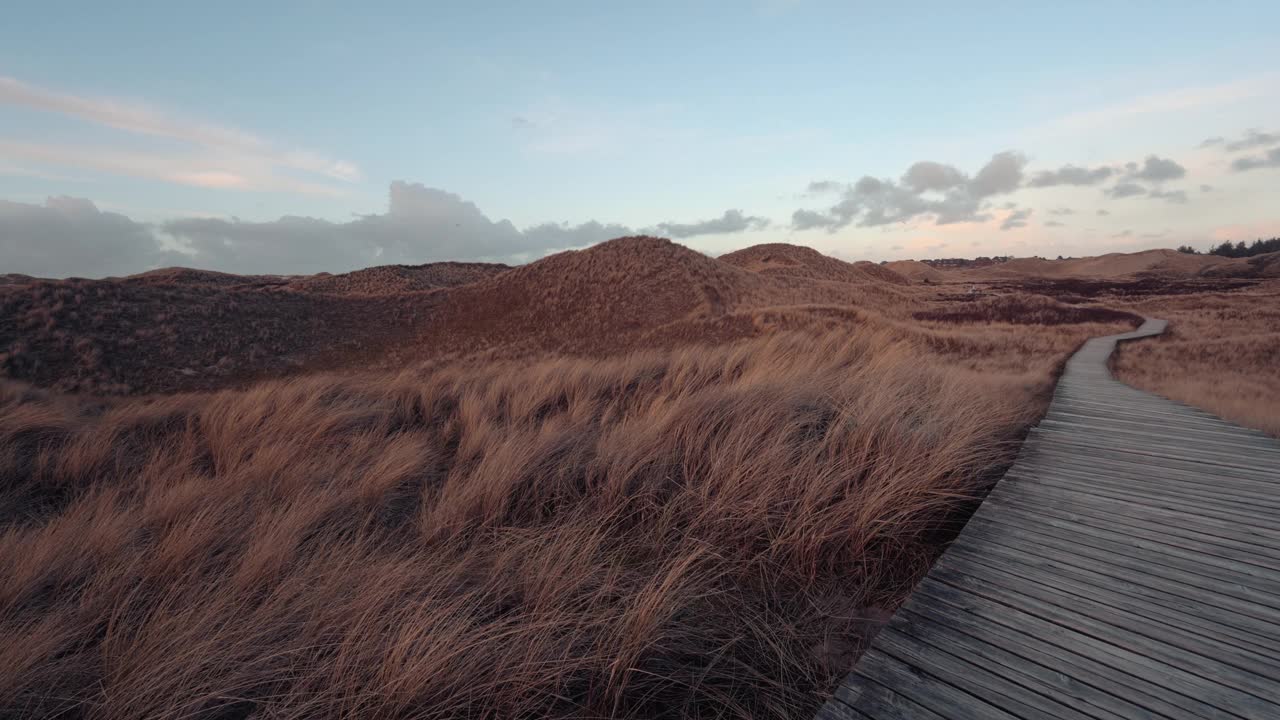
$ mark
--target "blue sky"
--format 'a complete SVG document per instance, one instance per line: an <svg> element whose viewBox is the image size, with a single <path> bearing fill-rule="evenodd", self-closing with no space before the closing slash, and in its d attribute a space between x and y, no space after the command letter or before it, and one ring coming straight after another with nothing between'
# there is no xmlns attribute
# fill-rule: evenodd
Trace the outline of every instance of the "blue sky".
<svg viewBox="0 0 1280 720"><path fill-rule="evenodd" d="M1280 63L1272 50L1278 3L1072 3L1030 9L1022 3L916 3L903 6L775 0L766 2L433 4L429 3L133 3L125 10L102 3L28 3L5 11L0 46L0 265L49 274L93 274L158 264L208 264L241 271L282 272L471 257L519 260L596 241L614 231L669 231L691 247L717 253L759 242L792 241L853 259L1001 254L1084 254L1280 234L1280 163L1269 154L1280 143ZM1099 171L1087 182L1030 185L1034 177L1068 166ZM1008 176L990 187L972 181L1002 152ZM1182 169L1142 174L1150 157ZM919 162L932 176L906 174Z"/></svg>

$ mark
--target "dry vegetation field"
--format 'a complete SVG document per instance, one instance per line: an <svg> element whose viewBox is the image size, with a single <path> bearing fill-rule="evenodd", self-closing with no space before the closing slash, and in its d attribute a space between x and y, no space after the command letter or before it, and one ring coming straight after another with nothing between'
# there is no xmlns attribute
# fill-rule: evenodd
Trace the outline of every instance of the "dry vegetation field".
<svg viewBox="0 0 1280 720"><path fill-rule="evenodd" d="M1120 378L1132 385L1209 411L1225 419L1280 437L1280 282L1273 281L1234 294L1212 293L1152 298L1128 304L1132 311L1169 319L1171 325L1166 336L1148 342L1125 345L1115 358L1114 368Z"/></svg>
<svg viewBox="0 0 1280 720"><path fill-rule="evenodd" d="M633 237L509 270L494 266L405 267L318 278L245 278L187 271L111 281L17 282L0 293L0 473L0 715L37 717L310 718L709 717L786 718L810 715L853 662L868 631L899 603L1016 451L1021 434L1044 411L1058 367L1086 337L1129 330L1143 313L1170 317L1174 335L1125 349L1118 364L1125 377L1165 393L1185 355L1274 393L1275 281L1216 281L1214 293L1162 294L1191 280L1084 285L1061 279L962 276L926 285L882 266L839 261L793 246L759 246L715 261L665 241ZM1207 324L1229 339L1231 360L1213 358ZM165 361L145 360L138 348L151 342Z"/></svg>

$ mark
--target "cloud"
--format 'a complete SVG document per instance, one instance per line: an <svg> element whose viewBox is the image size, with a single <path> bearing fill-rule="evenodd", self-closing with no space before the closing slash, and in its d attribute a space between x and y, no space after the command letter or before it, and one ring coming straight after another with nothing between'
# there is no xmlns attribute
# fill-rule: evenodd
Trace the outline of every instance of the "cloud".
<svg viewBox="0 0 1280 720"><path fill-rule="evenodd" d="M1207 184L1202 184L1198 187L1202 193L1206 193L1214 191L1215 188L1211 185Z"/></svg>
<svg viewBox="0 0 1280 720"><path fill-rule="evenodd" d="M1140 167L1135 163L1130 163L1126 166L1129 171L1126 177L1130 179L1151 182L1161 182L1179 179L1186 175L1186 169L1181 165L1171 159L1161 158L1155 155L1148 155Z"/></svg>
<svg viewBox="0 0 1280 720"><path fill-rule="evenodd" d="M1019 187L1023 178L1023 169L1027 162L1025 156L1012 150L996 154L975 176L969 184L969 191L975 197L980 199L993 195L1011 192Z"/></svg>
<svg viewBox="0 0 1280 720"><path fill-rule="evenodd" d="M1045 227L1065 227L1065 224L1061 222L1052 220L1044 223Z"/></svg>
<svg viewBox="0 0 1280 720"><path fill-rule="evenodd" d="M814 181L809 183L806 190L806 194L820 194L837 192L847 187L844 183L828 180L822 181Z"/></svg>
<svg viewBox="0 0 1280 720"><path fill-rule="evenodd" d="M48 198L42 205L0 201L0 266L6 271L46 277L123 275L153 267L171 257L160 245L150 228L123 215L101 211L89 200L67 197Z"/></svg>
<svg viewBox="0 0 1280 720"><path fill-rule="evenodd" d="M1275 148L1262 155L1247 156L1238 158L1231 163L1231 170L1238 172L1243 172L1258 169L1275 168L1280 167L1280 148Z"/></svg>
<svg viewBox="0 0 1280 720"><path fill-rule="evenodd" d="M793 213L791 227L795 230L801 231L810 229L821 228L827 228L836 224L839 221L834 217L821 212L803 209L798 209Z"/></svg>
<svg viewBox="0 0 1280 720"><path fill-rule="evenodd" d="M507 220L492 220L474 204L446 191L399 180L390 184L387 211L337 223L315 218L288 216L264 223L211 217L180 217L153 225L136 222L120 214L99 211L90 200L52 197L42 205L0 201L0 267L7 271L54 277L124 275L168 265L181 265L246 274L308 274L318 272L343 272L373 265L410 264L450 260L528 261L555 251L582 247L637 232L631 227L594 221L575 224L549 222L520 229ZM683 238L712 233L742 232L764 227L768 220L731 209L718 218L694 223L663 222L656 226L662 234Z"/></svg>
<svg viewBox="0 0 1280 720"><path fill-rule="evenodd" d="M1012 212L1003 220L1000 226L1000 230L1005 231L1026 226L1030 217L1033 213L1033 209L1020 209Z"/></svg>
<svg viewBox="0 0 1280 720"><path fill-rule="evenodd" d="M16 142L0 140L0 156L22 160L31 165L47 165L82 168L120 175L143 178L199 188L279 191L322 196L339 196L343 191L334 185L281 174L231 158L202 153L180 152L154 153L76 145L56 145L34 142Z"/></svg>
<svg viewBox="0 0 1280 720"><path fill-rule="evenodd" d="M747 216L739 209L729 209L721 217L688 224L669 222L659 223L656 227L659 234L667 235L674 238L686 238L709 234L739 233L751 230L759 230L768 226L769 222L766 218L755 216Z"/></svg>
<svg viewBox="0 0 1280 720"><path fill-rule="evenodd" d="M343 271L379 264L411 264L448 260L526 260L552 251L585 246L634 232L626 226L591 221L577 225L546 223L520 230L507 220L493 221L474 204L446 191L401 181L391 183L387 213L364 216L342 224L312 218L286 217L267 222L198 218L172 220L161 224L161 231L193 255L194 265L233 272L302 274L324 271Z"/></svg>
<svg viewBox="0 0 1280 720"><path fill-rule="evenodd" d="M824 229L831 232L853 224L862 227L873 227L907 222L928 217L937 225L987 220L990 216L981 212L983 201L992 196L1009 193L1018 188L1022 181L1026 158L1020 153L1010 151L995 154L972 178L952 166L932 161L921 161L910 166L899 181L864 176L852 185L841 186L829 180L809 184L811 191L818 185L823 189L843 188L837 203L824 211L802 209L793 213L791 226L793 230Z"/></svg>
<svg viewBox="0 0 1280 720"><path fill-rule="evenodd" d="M352 163L307 150L282 147L246 131L164 113L142 105L109 99L82 97L33 86L10 77L0 76L0 103L38 111L57 113L136 135L177 142L186 148L176 153L168 142L147 153L125 153L111 149L73 148L36 143L27 145L27 155L43 153L47 162L178 182L206 187L297 189L313 185L316 181L350 183L364 179L361 170ZM167 173L140 172L138 167L150 164L169 166ZM311 176L311 181L291 182L292 175ZM91 155L89 163L79 161L87 151ZM10 148L23 145L10 142Z"/></svg>
<svg viewBox="0 0 1280 720"><path fill-rule="evenodd" d="M1099 216L1107 216L1111 214L1109 210L1103 209L1098 209L1095 213Z"/></svg>
<svg viewBox="0 0 1280 720"><path fill-rule="evenodd" d="M1065 207L1058 207L1060 208L1051 209L1048 214L1059 216L1064 216L1073 215L1076 213L1073 209Z"/></svg>
<svg viewBox="0 0 1280 720"><path fill-rule="evenodd" d="M1107 196L1116 199L1145 195L1149 192L1146 187L1131 182L1117 184L1117 185L1104 191Z"/></svg>
<svg viewBox="0 0 1280 720"><path fill-rule="evenodd" d="M1236 152L1258 148L1268 147L1280 144L1280 133L1262 131L1256 128L1252 128L1245 131L1243 136L1235 140L1229 141L1222 137L1207 138L1200 146L1201 148L1217 146L1221 146L1226 152Z"/></svg>
<svg viewBox="0 0 1280 720"><path fill-rule="evenodd" d="M918 193L928 191L946 191L963 185L966 181L964 174L952 166L930 161L922 161L914 164L903 174L902 183Z"/></svg>
<svg viewBox="0 0 1280 720"><path fill-rule="evenodd" d="M1027 183L1028 187L1039 188L1065 185L1072 186L1086 186L1099 184L1112 176L1115 171L1110 167L1102 166L1090 169L1071 165L1066 165L1056 170L1037 172Z"/></svg>
<svg viewBox="0 0 1280 720"><path fill-rule="evenodd" d="M1185 191L1181 190L1166 191L1157 189L1152 189L1148 194L1149 197L1157 199L1163 199L1171 203L1178 204L1186 204L1188 201L1188 197Z"/></svg>

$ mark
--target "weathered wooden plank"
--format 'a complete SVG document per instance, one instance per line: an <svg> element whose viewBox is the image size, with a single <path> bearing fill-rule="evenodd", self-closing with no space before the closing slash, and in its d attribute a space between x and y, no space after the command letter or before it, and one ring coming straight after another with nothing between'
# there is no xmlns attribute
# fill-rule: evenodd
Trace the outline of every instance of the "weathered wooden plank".
<svg viewBox="0 0 1280 720"><path fill-rule="evenodd" d="M873 646L859 661L856 673L864 679L858 685L864 686L867 679L891 688L897 693L916 703L932 709L952 720L1019 720L1019 716L1009 713L983 699L940 681L926 670L913 667ZM849 704L856 708L862 708L856 701Z"/></svg>
<svg viewBox="0 0 1280 720"><path fill-rule="evenodd" d="M1102 559L1062 554L1058 547L1031 541L1011 545L1001 541L991 541L980 535L975 535L974 540L952 548L957 554L969 552L1003 558L1027 566L1045 568L1061 577L1063 582L1093 583L1113 591L1125 591L1143 597L1149 602L1200 614L1264 640L1277 641L1280 636L1280 625L1265 617L1266 609L1210 590L1180 583Z"/></svg>
<svg viewBox="0 0 1280 720"><path fill-rule="evenodd" d="M1095 542L1094 546L1120 551L1127 547L1132 549L1128 552L1135 557L1161 557L1163 562L1175 557L1186 562L1184 566L1201 574L1265 591L1274 596L1280 596L1280 585L1275 568L1225 557L1220 553L1207 552L1204 546L1186 547L1171 543L1166 536L1129 529L1121 531L1083 523L1077 518L1064 519L1052 513L1033 508L1005 506L1004 511L992 514L992 519L1014 525L1035 527L1042 530L1050 528L1064 532L1053 533L1059 536L1072 535Z"/></svg>
<svg viewBox="0 0 1280 720"><path fill-rule="evenodd" d="M1047 668L1053 668L1067 676L1105 692L1132 706L1146 708L1148 713L1179 720L1186 720L1212 715L1216 709L1207 705L1189 706L1167 688L1153 683L1133 673L1134 668L1109 656L1091 652L1076 652L1057 639L1068 631L1061 627L1011 608L1005 608L995 617L985 617L952 605L944 597L931 593L929 584L922 587L919 593L901 610L925 616L954 631L983 639L995 646ZM1139 717L1145 714L1135 712L1130 717Z"/></svg>
<svg viewBox="0 0 1280 720"><path fill-rule="evenodd" d="M1076 400L1056 399L1051 408L1052 417L1062 421L1075 421L1112 424L1139 429L1150 429L1154 418L1152 413L1138 410L1127 411L1110 404L1107 411L1099 410L1097 406L1086 406ZM1261 433L1242 433L1238 427L1221 422L1201 422L1186 419L1183 413L1170 413L1160 417L1160 425L1168 428L1171 432L1195 434L1214 439L1223 439L1235 444L1271 449L1271 438Z"/></svg>
<svg viewBox="0 0 1280 720"><path fill-rule="evenodd" d="M1171 666L1140 651L1134 651L1119 643L1109 634L1103 637L1084 632L1073 623L1065 624L1045 617L1031 604L1024 605L1015 598L992 598L933 578L932 574L916 593L931 600L942 597L951 605L984 618L1000 621L1027 635L1037 635L1070 652L1092 658L1101 663L1139 677L1171 694L1180 695L1179 704L1192 700L1198 703L1197 712L1207 716L1213 714L1223 717L1249 717L1237 707L1251 704L1253 697L1219 685L1195 673ZM1217 709L1215 714L1204 706Z"/></svg>
<svg viewBox="0 0 1280 720"><path fill-rule="evenodd" d="M1226 528L1218 528L1216 535L1200 530L1193 516L1168 514L1163 519L1135 511L1134 506L1126 506L1124 513L1114 511L1112 506L1046 497L1036 494L1034 488L1016 493L991 494L983 503L997 507L1009 506L1095 527L1110 528L1144 538L1162 541L1217 557L1224 557L1259 566L1274 575L1280 565L1280 553L1263 546L1238 541L1230 537L1223 537ZM1176 517L1177 522L1169 522Z"/></svg>
<svg viewBox="0 0 1280 720"><path fill-rule="evenodd" d="M947 567L940 567L937 573L930 573L931 578L973 595L1008 604L1072 630L1071 637L1087 636L1127 652L1131 660L1141 658L1146 672L1164 674L1177 679L1185 687L1194 688L1205 701L1246 717L1275 719L1274 710L1280 699L1280 687L1275 682L1207 659L1200 655L1190 655L1180 649L1116 625L1102 622L1030 596L1026 593L995 585L985 579L953 571Z"/></svg>
<svg viewBox="0 0 1280 720"><path fill-rule="evenodd" d="M1255 491L1251 488L1237 485L1235 480L1228 478L1206 477L1204 488L1177 479L1170 473L1165 480L1166 469L1153 468L1144 473L1131 464L1117 465L1102 458L1091 466L1076 459L1064 460L1071 455L1054 451L1040 451L1028 455L1037 463L1034 467L1028 464L1015 465L1005 476L1014 480L1014 484L1026 482L1042 485L1064 482L1084 483L1089 486L1112 487L1125 491L1141 490L1162 498L1179 499L1188 494L1198 504L1209 500L1232 511L1253 513L1266 526L1274 527L1280 513L1267 512L1264 508L1254 508L1249 496ZM1220 492L1215 493L1215 483Z"/></svg>
<svg viewBox="0 0 1280 720"><path fill-rule="evenodd" d="M1243 478L1275 483L1273 459L1254 457L1248 453L1218 454L1191 446L1193 441L1188 439L1181 445L1161 446L1155 443L1142 443L1116 438L1105 433L1093 433L1080 430L1063 431L1055 428L1038 428L1035 434L1063 448L1086 446L1094 451L1101 450L1144 458L1156 458L1164 465Z"/></svg>
<svg viewBox="0 0 1280 720"><path fill-rule="evenodd" d="M1067 474L1090 480L1101 478L1124 482L1141 481L1158 483L1162 490L1210 493L1214 498L1253 504L1259 501L1272 502L1280 491L1280 484L1263 480L1235 477L1216 473L1194 473L1184 469L1145 465L1139 462L1099 457L1092 462L1085 462L1071 453L1049 446L1037 437L1038 448L1031 455L1055 458L1052 463L1044 462L1024 468L1015 468L1019 473L1032 472L1036 475Z"/></svg>
<svg viewBox="0 0 1280 720"><path fill-rule="evenodd" d="M1115 482L1103 474L1087 479L1075 474L1055 470L1038 472L1036 478L1028 478L1020 473L1012 480L1038 486L1052 484L1057 487L1075 489L1082 495L1094 495L1117 502L1130 502L1149 505L1192 514L1201 514L1222 520L1238 522L1269 537L1276 537L1280 527L1280 522L1272 515L1263 511L1255 512L1242 505L1233 503L1216 503L1203 498L1188 497L1166 490L1154 491L1141 481Z"/></svg>
<svg viewBox="0 0 1280 720"><path fill-rule="evenodd" d="M1130 476L1109 472L1105 469L1092 473L1085 469L1061 468L1037 471L1034 476L1026 476L1022 470L1008 473L1005 493L1022 493L1046 487L1051 488L1057 487L1074 489L1087 499L1094 497L1094 491L1100 491L1096 497L1105 497L1101 491L1114 490L1127 493L1154 494L1163 499L1180 502L1196 507L1216 509L1242 519L1252 519L1254 526L1276 530L1280 513L1252 502L1246 490L1234 495L1228 486L1216 492L1212 488L1204 489L1171 480Z"/></svg>
<svg viewBox="0 0 1280 720"><path fill-rule="evenodd" d="M864 716L875 718L910 718L914 720L944 720L945 717L875 681L859 675L857 684L846 684L837 689L829 705L835 704L843 708L852 709L855 705Z"/></svg>
<svg viewBox="0 0 1280 720"><path fill-rule="evenodd" d="M949 554L981 568L988 560L1030 582L1037 582L1087 600L1131 612L1161 623L1175 623L1189 632L1215 641L1222 640L1264 661L1280 666L1280 644L1273 631L1270 636L1257 633L1250 629L1234 627L1230 622L1231 615L1171 596L1152 591L1146 587L1062 563L1054 559L1006 548L998 549L987 547L981 553L962 545Z"/></svg>
<svg viewBox="0 0 1280 720"><path fill-rule="evenodd" d="M1056 395L1049 411L1059 418L1084 417L1110 421L1124 421L1148 427L1155 422L1181 432L1197 431L1213 436L1230 435L1235 442L1245 442L1268 447L1275 439L1260 431L1241 427L1216 418L1206 418L1189 414L1180 408L1169 409L1164 412L1118 404L1112 401L1095 401L1083 397ZM1104 391L1090 390L1090 396L1103 392L1111 394L1109 389Z"/></svg>
<svg viewBox="0 0 1280 720"><path fill-rule="evenodd" d="M842 702L831 699L820 708L816 716L816 720L865 720L875 717L862 710L857 710ZM901 717L901 714L895 714L894 717Z"/></svg>
<svg viewBox="0 0 1280 720"><path fill-rule="evenodd" d="M1099 496L1053 485L1026 483L1016 492L992 493L988 499L1060 508L1084 515L1095 517L1118 526L1142 527L1223 547L1266 560L1274 565L1280 564L1280 542L1250 528L1242 532L1240 524L1186 512L1172 511L1140 503L1099 501Z"/></svg>
<svg viewBox="0 0 1280 720"><path fill-rule="evenodd" d="M1079 587L1072 584L1047 582L1035 573L1023 572L1020 564L1006 562L1000 557L967 555L948 558L949 564L938 566L998 588L1050 605L1079 618L1122 629L1144 643L1150 641L1183 651L1174 654L1185 658L1188 663L1201 669L1214 668L1222 676L1235 676L1242 672L1257 676L1256 685L1280 687L1280 664L1272 658L1217 637L1190 629L1185 626L1151 619L1145 611L1127 609L1117 602L1100 602Z"/></svg>
<svg viewBox="0 0 1280 720"><path fill-rule="evenodd" d="M1101 458L1114 457L1118 459L1138 458L1155 466L1166 466L1171 468L1214 473L1249 479L1271 480L1274 476L1274 467L1263 463L1254 465L1239 461L1232 463L1219 462L1196 457L1189 452L1183 453L1158 452L1137 446L1127 446L1117 443L1109 443L1103 438L1088 438L1081 434L1069 435L1044 431L1036 435L1052 436L1053 442L1045 444L1061 449L1074 449L1084 456L1094 454Z"/></svg>
<svg viewBox="0 0 1280 720"><path fill-rule="evenodd" d="M1143 708L1113 696L1052 667L1042 665L978 637L959 632L953 627L905 608L892 620L900 631L953 656L970 659L991 672L1050 698L1060 698L1089 717L1112 719L1131 717L1136 712L1142 712Z"/></svg>
<svg viewBox="0 0 1280 720"><path fill-rule="evenodd" d="M938 681L974 695L1019 717L1040 717L1061 720L1087 720L1090 716L1079 712L1069 705L1051 699L1010 680L990 666L970 661L947 652L926 640L914 636L905 630L913 621L909 615L899 614L877 637L877 648L914 667L923 667Z"/></svg>
<svg viewBox="0 0 1280 720"><path fill-rule="evenodd" d="M1209 450L1217 453L1244 452L1274 459L1280 458L1280 450L1267 443L1245 441L1236 433L1228 429L1218 431L1199 428L1179 428L1163 423L1153 428L1149 417L1146 422L1133 422L1120 419L1078 415L1055 409L1038 424L1041 429L1060 428L1090 433L1105 433L1111 437L1130 439L1150 444L1157 447L1168 445L1177 440L1193 440L1197 449ZM1183 444L1179 449L1187 449Z"/></svg>
<svg viewBox="0 0 1280 720"><path fill-rule="evenodd" d="M1239 601L1239 611L1266 622L1280 622L1280 601L1275 597L1241 584L1236 579L1204 574L1205 567L1166 557L1133 556L1116 547L1097 547L1105 543L1087 543L1063 534L1010 525L984 517L972 520L964 533L973 532L974 538L982 538L1012 547L1029 542L1060 549L1060 556L1069 555L1128 569L1128 571L1165 579Z"/></svg>

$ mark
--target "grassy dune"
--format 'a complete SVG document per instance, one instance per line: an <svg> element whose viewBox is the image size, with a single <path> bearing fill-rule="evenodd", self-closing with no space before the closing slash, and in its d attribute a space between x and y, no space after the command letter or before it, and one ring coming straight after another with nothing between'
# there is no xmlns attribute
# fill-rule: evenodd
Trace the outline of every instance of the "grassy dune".
<svg viewBox="0 0 1280 720"><path fill-rule="evenodd" d="M103 717L791 717L809 712L852 659L860 626L900 600L935 554L947 520L989 480L1027 418L1027 398L981 391L963 374L914 361L925 350L882 334L842 340L791 335L715 349L644 353L601 363L571 360L412 375L299 379L215 394L97 403L7 385L0 400L0 503L5 529L0 541L0 706L7 713L48 716L71 709Z"/></svg>

